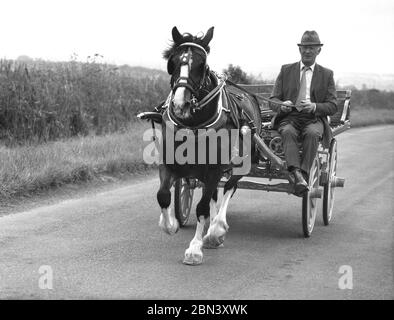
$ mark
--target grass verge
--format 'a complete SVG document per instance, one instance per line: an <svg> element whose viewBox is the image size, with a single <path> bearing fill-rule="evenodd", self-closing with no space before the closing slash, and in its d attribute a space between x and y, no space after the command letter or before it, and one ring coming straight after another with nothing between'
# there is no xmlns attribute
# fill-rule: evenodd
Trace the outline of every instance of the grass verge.
<svg viewBox="0 0 394 320"><path fill-rule="evenodd" d="M150 127L145 123L135 123L126 133L117 133L104 136L98 136L84 137L31 146L24 146L12 148L0 147L0 202L5 201L11 197L27 194L68 183L91 180L102 175L115 176L124 173L142 173L153 168L143 162L142 155L143 146L142 135L145 129Z"/></svg>

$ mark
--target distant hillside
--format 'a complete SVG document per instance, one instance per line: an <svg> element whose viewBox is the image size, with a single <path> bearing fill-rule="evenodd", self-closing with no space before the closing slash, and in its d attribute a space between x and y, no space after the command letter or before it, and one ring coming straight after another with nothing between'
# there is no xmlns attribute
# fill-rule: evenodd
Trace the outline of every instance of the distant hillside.
<svg viewBox="0 0 394 320"><path fill-rule="evenodd" d="M334 70L334 75L337 86L344 87L348 87L353 86L359 89L374 89L390 91L394 91L394 74L385 74L363 73L359 73L341 72L338 70ZM270 82L274 82L279 72L280 68L266 67L261 72L252 75L257 81L262 80L269 80Z"/></svg>
<svg viewBox="0 0 394 320"><path fill-rule="evenodd" d="M381 74L359 73L337 73L336 77L337 85L342 87L347 86L354 86L359 89L374 89L390 91L394 91L394 74Z"/></svg>
<svg viewBox="0 0 394 320"><path fill-rule="evenodd" d="M167 73L168 72L163 71L163 70L147 68L145 67L137 66L121 65L123 66L118 66L119 70L129 75L137 78L140 77L144 78L149 77L165 77L163 78L169 77Z"/></svg>

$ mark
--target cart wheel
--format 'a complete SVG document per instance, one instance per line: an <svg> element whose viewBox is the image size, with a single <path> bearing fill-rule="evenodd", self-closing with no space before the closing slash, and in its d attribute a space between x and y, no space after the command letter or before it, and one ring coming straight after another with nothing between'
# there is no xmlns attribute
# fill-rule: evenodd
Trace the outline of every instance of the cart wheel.
<svg viewBox="0 0 394 320"><path fill-rule="evenodd" d="M331 142L329 150L328 169L328 177L327 181L324 186L323 203L323 217L324 225L328 226L332 218L334 199L334 195L335 189L332 185L332 181L336 178L337 164L337 143L334 138Z"/></svg>
<svg viewBox="0 0 394 320"><path fill-rule="evenodd" d="M175 215L180 225L180 227L184 227L187 223L189 218L193 200L194 189L189 186L185 178L181 178L175 181L174 204L175 210Z"/></svg>
<svg viewBox="0 0 394 320"><path fill-rule="evenodd" d="M318 156L316 156L311 167L309 175L309 191L304 194L302 202L302 218L303 232L305 237L310 237L313 230L316 218L317 209L318 209L317 203L320 171L319 164Z"/></svg>

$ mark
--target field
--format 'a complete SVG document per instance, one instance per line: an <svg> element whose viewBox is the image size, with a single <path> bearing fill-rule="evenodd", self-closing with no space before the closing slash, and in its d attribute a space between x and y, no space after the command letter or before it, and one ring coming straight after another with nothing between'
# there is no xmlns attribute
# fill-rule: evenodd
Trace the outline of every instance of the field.
<svg viewBox="0 0 394 320"><path fill-rule="evenodd" d="M132 174L144 172L153 168L142 161L142 152L144 145L142 138L143 132L150 127L150 123L137 121L134 116L140 111L150 109L163 99L168 91L168 80L163 74L155 75L144 69L116 69L112 66L100 65L93 62L78 64L74 62L59 64L49 64L42 62L32 65L4 61L0 62L0 130L2 143L0 147L0 202L5 202L10 198L69 183L92 180L107 175ZM372 92L357 92L352 99L351 123L353 127L370 125L394 123L394 114L392 106L391 93L377 94L376 90ZM366 105L372 102L379 105Z"/></svg>
<svg viewBox="0 0 394 320"><path fill-rule="evenodd" d="M137 113L147 108L155 106L167 96L169 89L169 80L167 74L159 70L153 70L137 67L119 66L97 63L93 56L85 63L73 61L65 62L29 61L24 62L5 60L0 60L0 139L4 145L11 145L30 143L38 143L91 134L99 135L126 130L134 120Z"/></svg>

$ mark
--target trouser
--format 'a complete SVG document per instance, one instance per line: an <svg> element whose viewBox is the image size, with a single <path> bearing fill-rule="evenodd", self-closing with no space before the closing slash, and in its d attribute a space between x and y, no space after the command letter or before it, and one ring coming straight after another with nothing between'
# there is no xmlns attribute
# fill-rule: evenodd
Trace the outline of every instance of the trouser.
<svg viewBox="0 0 394 320"><path fill-rule="evenodd" d="M322 121L319 119L301 119L294 118L288 119L284 118L279 124L278 132L281 134L285 157L289 172L296 168L300 169L308 174L316 155L320 139L321 139L324 131L324 127ZM302 158L300 159L299 145L298 138L301 137L302 154Z"/></svg>

